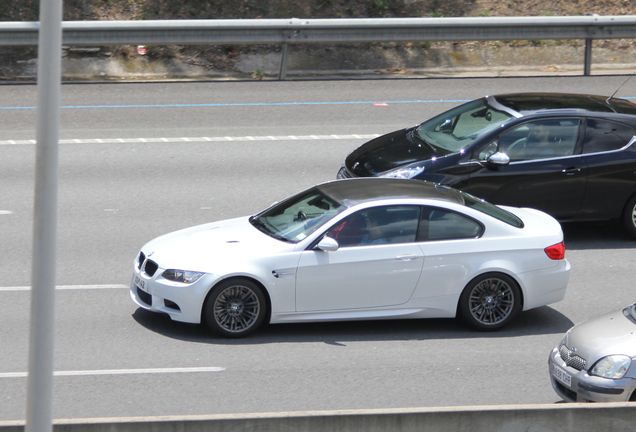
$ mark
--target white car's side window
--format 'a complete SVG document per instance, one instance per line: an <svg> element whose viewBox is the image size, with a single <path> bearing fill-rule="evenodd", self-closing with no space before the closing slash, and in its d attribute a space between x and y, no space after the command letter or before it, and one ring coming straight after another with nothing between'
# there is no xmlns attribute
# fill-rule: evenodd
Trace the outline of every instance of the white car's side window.
<svg viewBox="0 0 636 432"><path fill-rule="evenodd" d="M433 207L424 207L418 233L418 241L425 241L474 238L479 237L483 231L482 225L474 220L453 211L445 209Z"/></svg>
<svg viewBox="0 0 636 432"><path fill-rule="evenodd" d="M359 211L346 218L328 231L327 235L335 239L341 247L387 244L414 242L416 237L420 208L416 206L386 206Z"/></svg>

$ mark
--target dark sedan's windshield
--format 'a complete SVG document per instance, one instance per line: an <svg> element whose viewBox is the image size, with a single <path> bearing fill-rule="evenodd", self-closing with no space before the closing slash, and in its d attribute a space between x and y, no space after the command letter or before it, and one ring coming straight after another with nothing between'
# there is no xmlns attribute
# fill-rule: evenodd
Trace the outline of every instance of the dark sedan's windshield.
<svg viewBox="0 0 636 432"><path fill-rule="evenodd" d="M416 137L424 141L429 145L441 150L440 154L454 153L469 145L475 140L513 117L510 113L498 110L487 104L487 98L482 98L454 108L423 123L417 129Z"/></svg>
<svg viewBox="0 0 636 432"><path fill-rule="evenodd" d="M302 240L346 208L346 207L316 189L312 189L289 198L267 209L261 213L251 217L250 221L254 227L266 234L277 239L289 242L296 243Z"/></svg>

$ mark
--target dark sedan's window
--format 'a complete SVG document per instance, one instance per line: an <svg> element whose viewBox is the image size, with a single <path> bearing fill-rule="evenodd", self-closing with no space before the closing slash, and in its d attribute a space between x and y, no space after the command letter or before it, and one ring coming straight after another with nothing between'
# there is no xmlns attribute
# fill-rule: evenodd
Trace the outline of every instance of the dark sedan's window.
<svg viewBox="0 0 636 432"><path fill-rule="evenodd" d="M335 239L341 247L389 244L413 242L415 241L420 211L420 206L386 206L362 210L349 216L337 224L327 232L327 236Z"/></svg>
<svg viewBox="0 0 636 432"><path fill-rule="evenodd" d="M627 145L633 137L635 133L631 127L621 124L604 120L588 119L586 123L586 129L583 147L583 153L585 154L612 151L617 150Z"/></svg>
<svg viewBox="0 0 636 432"><path fill-rule="evenodd" d="M418 234L418 241L425 241L475 238L481 235L483 230L482 226L472 219L449 210L433 207L423 207Z"/></svg>
<svg viewBox="0 0 636 432"><path fill-rule="evenodd" d="M544 119L527 122L501 134L498 151L506 153L512 161L522 161L544 159L567 156L574 154L579 131L580 119L563 118L561 119Z"/></svg>

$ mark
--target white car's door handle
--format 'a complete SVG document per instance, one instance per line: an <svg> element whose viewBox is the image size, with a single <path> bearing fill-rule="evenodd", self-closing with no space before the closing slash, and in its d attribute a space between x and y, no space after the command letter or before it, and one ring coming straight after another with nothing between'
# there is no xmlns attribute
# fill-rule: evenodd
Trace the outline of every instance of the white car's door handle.
<svg viewBox="0 0 636 432"><path fill-rule="evenodd" d="M396 257L396 259L401 260L407 261L414 260L419 258L419 256L415 254L409 254L405 255L401 255Z"/></svg>

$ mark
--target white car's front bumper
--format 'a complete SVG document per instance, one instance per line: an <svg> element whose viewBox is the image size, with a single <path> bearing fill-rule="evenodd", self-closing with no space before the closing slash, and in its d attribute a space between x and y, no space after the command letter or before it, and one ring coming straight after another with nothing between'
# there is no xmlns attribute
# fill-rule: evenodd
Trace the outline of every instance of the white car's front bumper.
<svg viewBox="0 0 636 432"><path fill-rule="evenodd" d="M130 296L137 305L143 309L169 315L172 320L182 322L197 324L201 323L201 314L203 303L209 289L214 283L214 276L206 274L192 284L181 284L161 278L162 269L158 270L154 276L150 277L146 274L134 268L130 291Z"/></svg>

